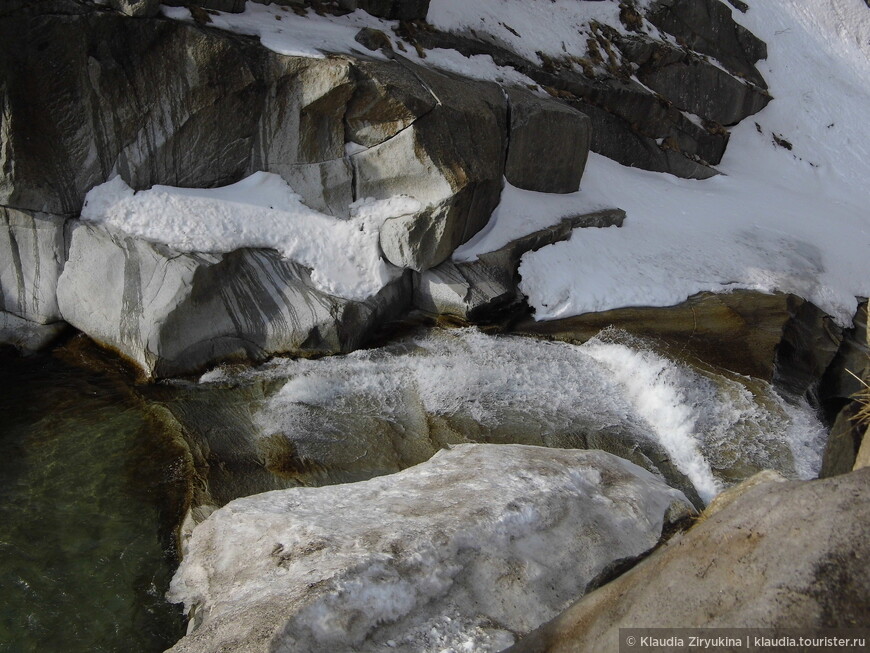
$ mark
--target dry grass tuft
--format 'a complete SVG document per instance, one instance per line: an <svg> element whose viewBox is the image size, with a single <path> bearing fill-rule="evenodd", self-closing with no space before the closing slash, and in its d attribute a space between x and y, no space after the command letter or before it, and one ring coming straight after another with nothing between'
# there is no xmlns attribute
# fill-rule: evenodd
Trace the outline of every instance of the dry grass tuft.
<svg viewBox="0 0 870 653"><path fill-rule="evenodd" d="M861 407L853 419L860 424L865 426L870 427L870 384L847 369L846 371L850 374L863 386L859 391L852 395L852 398L859 403Z"/></svg>

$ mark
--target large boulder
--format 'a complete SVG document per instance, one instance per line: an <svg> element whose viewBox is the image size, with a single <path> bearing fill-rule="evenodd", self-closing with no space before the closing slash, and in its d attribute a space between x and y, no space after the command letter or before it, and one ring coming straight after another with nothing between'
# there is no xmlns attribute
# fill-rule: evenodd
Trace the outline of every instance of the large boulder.
<svg viewBox="0 0 870 653"><path fill-rule="evenodd" d="M378 324L402 311L411 300L407 277L401 276L366 301L345 300L323 293L312 283L308 268L281 257L275 250L241 249L225 254L188 254L83 222L72 229L69 258L58 283L57 298L64 320L137 363L147 375L161 377L193 373L213 363L231 360L261 360L271 354L288 352L331 353L355 350Z"/></svg>
<svg viewBox="0 0 870 653"><path fill-rule="evenodd" d="M509 141L505 171L505 179L514 186L528 190L552 193L571 193L577 191L586 165L591 137L591 120L584 114L550 98L540 98L519 88L507 90L510 112Z"/></svg>
<svg viewBox="0 0 870 653"><path fill-rule="evenodd" d="M170 590L170 600L184 602L195 628L171 650L178 652L232 650L245 652L284 650L304 652L442 650L460 644L479 651L497 651L554 614L614 561L638 556L657 544L667 523L693 513L683 495L632 464L603 452L548 449L510 445L465 445L441 451L429 461L404 472L359 483L317 488L295 488L237 500L217 511L196 528Z"/></svg>
<svg viewBox="0 0 870 653"><path fill-rule="evenodd" d="M547 653L590 651L619 651L626 635L620 628L783 628L813 632L823 628L858 628L864 626L870 609L870 570L865 562L870 556L870 470L864 470L820 481L761 483L743 493L684 534L680 534L628 572L585 597L554 620L508 650L512 653Z"/></svg>
<svg viewBox="0 0 870 653"><path fill-rule="evenodd" d="M388 220L381 229L381 246L387 260L396 265L420 271L434 266L448 258L455 248L466 241L485 226L500 197L507 144L507 105L503 90L494 83L473 81L419 67L413 71L439 103L408 127L391 138L352 157L357 197L385 198L398 194L408 194L428 207L418 215Z"/></svg>

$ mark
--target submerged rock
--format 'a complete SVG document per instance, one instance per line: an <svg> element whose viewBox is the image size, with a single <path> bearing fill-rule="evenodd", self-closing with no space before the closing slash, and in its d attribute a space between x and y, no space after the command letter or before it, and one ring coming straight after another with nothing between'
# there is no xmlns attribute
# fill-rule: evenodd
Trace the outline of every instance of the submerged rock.
<svg viewBox="0 0 870 653"><path fill-rule="evenodd" d="M870 469L828 479L805 482L761 483L749 489L685 533L679 534L627 573L580 600L568 610L509 649L511 653L614 651L620 650L620 628L784 628L814 631L823 628L857 628L865 625L870 606L870 573L866 564L870 550Z"/></svg>
<svg viewBox="0 0 870 653"><path fill-rule="evenodd" d="M439 651L447 647L467 646L479 651L498 651L555 613L613 561L639 555L656 545L666 524L693 512L683 495L636 466L603 452L558 450L517 446L464 445L440 452L428 462L394 475L354 484L312 489L296 488L238 500L217 511L193 531L188 553L173 580L170 598L191 608L195 629L171 650L178 652L228 650L253 652L290 649L302 652L349 650Z"/></svg>

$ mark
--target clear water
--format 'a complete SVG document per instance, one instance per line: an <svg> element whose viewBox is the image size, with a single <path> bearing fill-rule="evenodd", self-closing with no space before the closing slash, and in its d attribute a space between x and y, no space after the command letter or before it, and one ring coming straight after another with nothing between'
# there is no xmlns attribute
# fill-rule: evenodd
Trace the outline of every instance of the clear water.
<svg viewBox="0 0 870 653"><path fill-rule="evenodd" d="M0 652L30 652L163 651L183 634L184 623L179 609L163 600L175 563L171 534L185 495L183 452L136 401L118 374L91 371L75 360L81 353L68 350L63 354L24 358L0 351Z"/></svg>

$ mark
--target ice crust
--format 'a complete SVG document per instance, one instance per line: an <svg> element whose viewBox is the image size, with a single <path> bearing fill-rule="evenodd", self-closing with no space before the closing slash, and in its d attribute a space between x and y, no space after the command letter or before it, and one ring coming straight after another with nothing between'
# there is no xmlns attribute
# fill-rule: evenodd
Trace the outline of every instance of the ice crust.
<svg viewBox="0 0 870 653"><path fill-rule="evenodd" d="M347 651L498 651L550 617L583 592L585 585L611 561L640 554L658 542L666 513L676 505L675 515L691 510L684 496L641 468L604 452L550 449L515 445L461 445L438 453L429 461L394 475L351 484L277 491L237 500L217 511L194 530L189 549L173 581L169 598L196 607L202 625L175 650L205 650L211 642L231 647L244 640L247 651L292 650L301 653Z"/></svg>

